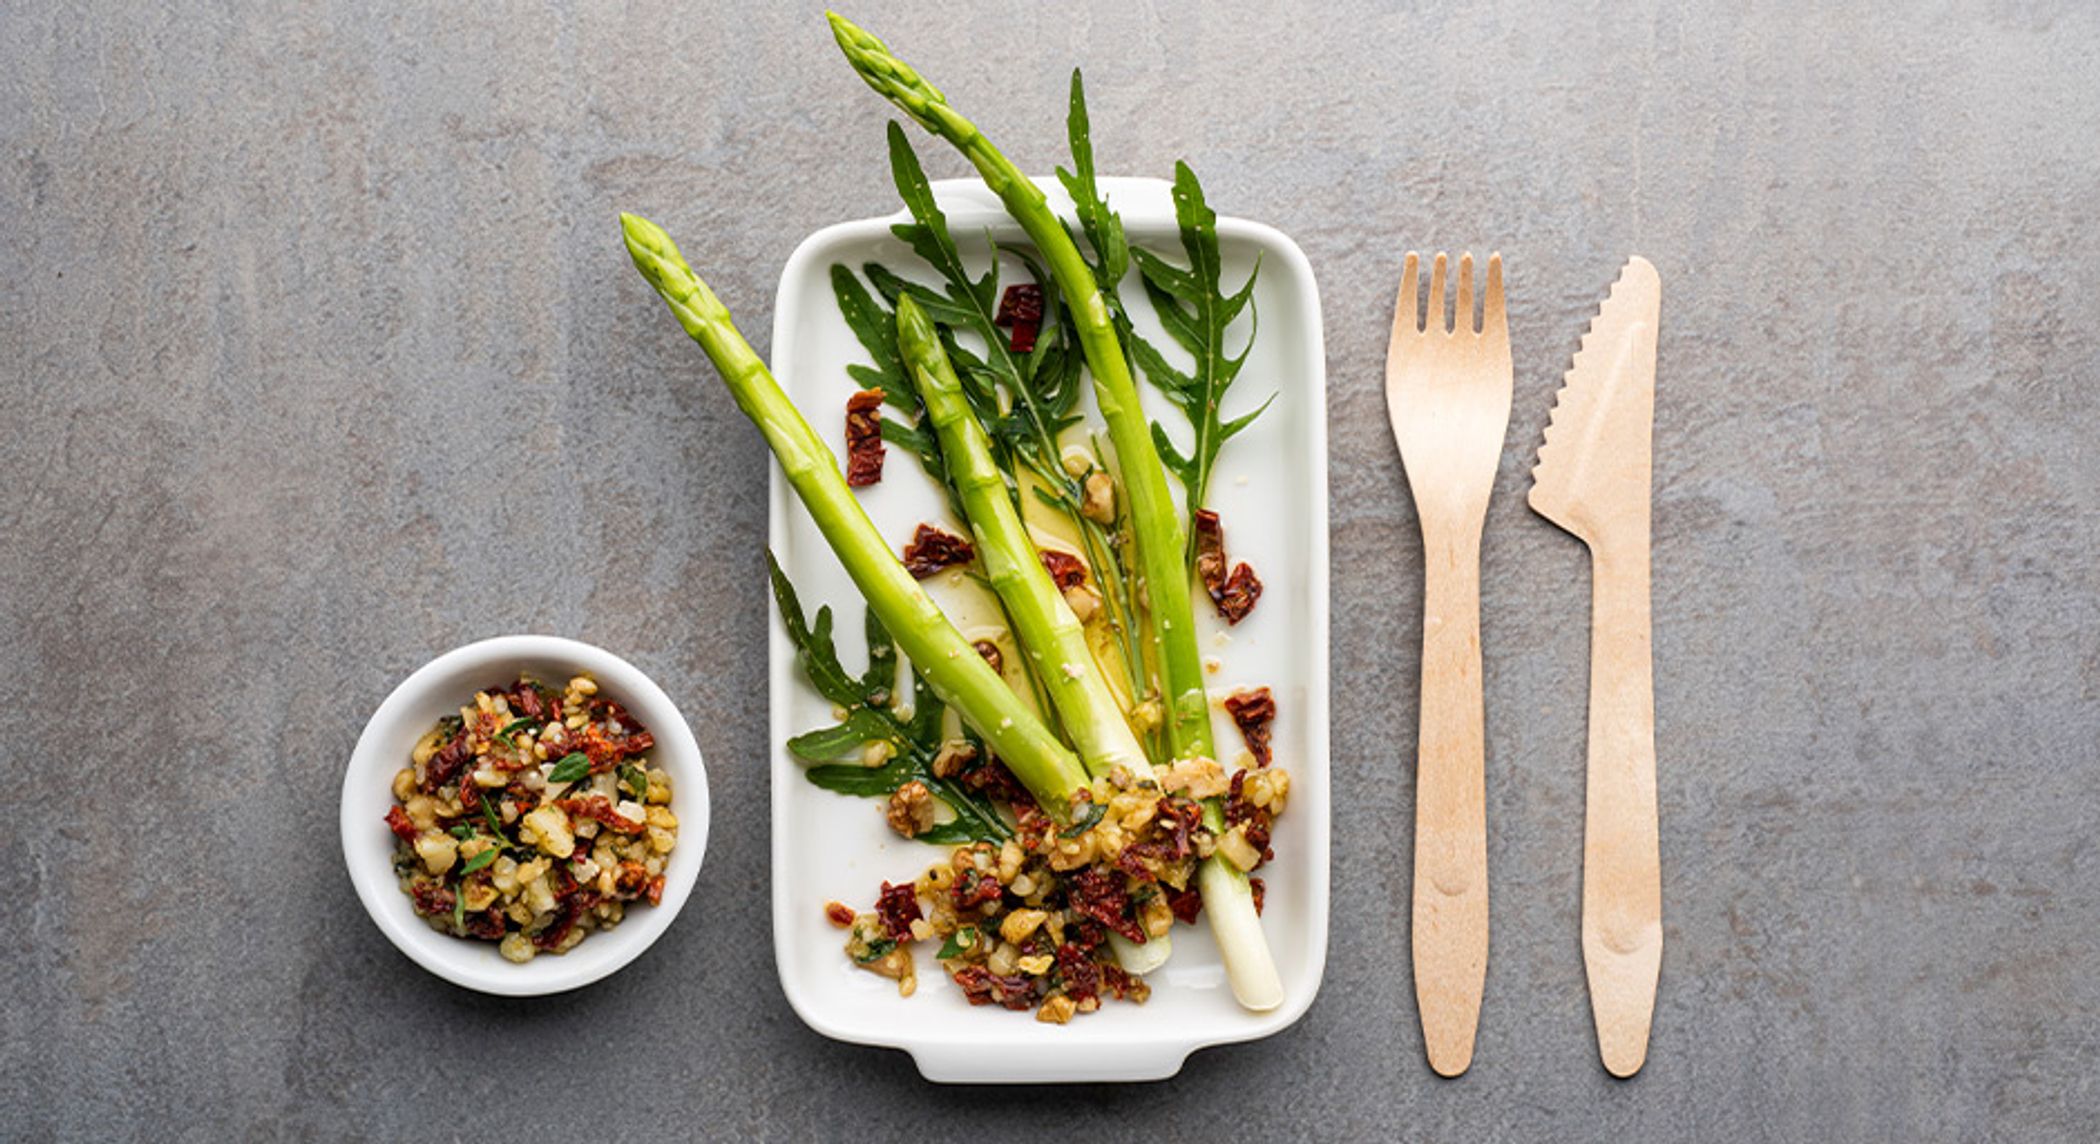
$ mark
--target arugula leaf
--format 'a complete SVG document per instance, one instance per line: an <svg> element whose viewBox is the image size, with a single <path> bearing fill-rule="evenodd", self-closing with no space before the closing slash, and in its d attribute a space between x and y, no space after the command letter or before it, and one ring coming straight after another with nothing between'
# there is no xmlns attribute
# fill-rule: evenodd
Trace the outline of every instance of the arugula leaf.
<svg viewBox="0 0 2100 1144"><path fill-rule="evenodd" d="M820 788L838 793L860 796L887 795L917 776L910 756L899 755L880 767L870 768L852 764L833 764L811 767L804 772L809 781Z"/></svg>
<svg viewBox="0 0 2100 1144"><path fill-rule="evenodd" d="M820 608L814 626L807 623L794 589L770 551L767 558L770 576L777 605L804 673L824 697L841 706L852 707L863 699L857 682L840 666L831 636L831 615L828 607Z"/></svg>
<svg viewBox="0 0 2100 1144"><path fill-rule="evenodd" d="M1068 117L1068 134L1073 160L1073 169L1057 168L1057 176L1074 201L1083 234L1098 255L1092 265L1102 290L1114 292L1128 271L1130 254L1120 216L1109 209L1098 188L1088 115L1080 70L1075 67L1071 78Z"/></svg>
<svg viewBox="0 0 2100 1144"><path fill-rule="evenodd" d="M478 871L492 864L501 854L504 846L499 844L479 853L462 867L461 874L462 878Z"/></svg>
<svg viewBox="0 0 2100 1144"><path fill-rule="evenodd" d="M954 819L920 838L931 843L1005 839L1013 832L981 798L933 774L932 765L944 744L943 705L924 679L912 673L912 704L908 718L894 702L899 654L890 633L871 612L863 621L870 653L868 667L857 679L839 666L829 635L829 610L823 609L814 628L805 623L798 598L777 560L768 552L768 566L781 616L798 648L822 643L821 654L797 656L806 676L847 713L838 723L793 736L785 745L797 758L816 764L803 772L812 784L838 793L867 797L884 797L916 778L956 814ZM894 755L878 768L834 762L876 740L888 742Z"/></svg>
<svg viewBox="0 0 2100 1144"><path fill-rule="evenodd" d="M590 770L590 760L583 752L572 752L558 761L547 777L549 784L559 784L577 781L587 775Z"/></svg>
<svg viewBox="0 0 2100 1144"><path fill-rule="evenodd" d="M1221 282L1221 259L1215 212L1208 207L1196 176L1185 162L1177 162L1173 194L1178 228L1189 267L1180 268L1141 248L1131 249L1146 294L1167 334L1192 359L1189 371L1178 370L1153 344L1133 334L1130 340L1132 355L1149 381L1185 415L1193 437L1185 452L1173 444L1160 424L1152 426L1162 462L1181 480L1190 512L1205 505L1210 480L1221 445L1251 424L1267 407L1273 396L1249 413L1228 421L1221 419L1225 395L1243 368L1253 343L1253 329L1236 357L1226 350L1226 332L1244 312L1258 325L1250 304L1260 268L1258 260L1238 289L1227 294ZM1188 557L1194 559L1193 532Z"/></svg>
<svg viewBox="0 0 2100 1144"><path fill-rule="evenodd" d="M947 938L936 955L937 960L949 960L968 952L978 941L978 932L976 927L966 926L959 929Z"/></svg>

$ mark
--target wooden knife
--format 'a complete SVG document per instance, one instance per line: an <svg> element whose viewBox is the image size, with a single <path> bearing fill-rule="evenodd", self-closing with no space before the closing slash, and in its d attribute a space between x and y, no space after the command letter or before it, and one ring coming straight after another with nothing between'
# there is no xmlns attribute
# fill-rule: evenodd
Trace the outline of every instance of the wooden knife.
<svg viewBox="0 0 2100 1144"><path fill-rule="evenodd" d="M1588 544L1592 557L1593 595L1582 923L1583 950L1601 1058L1609 1073L1625 1078L1639 1071L1646 1056L1662 953L1660 861L1655 769L1650 602L1652 435L1660 285L1655 268L1635 256L1626 264L1578 349L1552 413L1528 500L1534 510Z"/></svg>

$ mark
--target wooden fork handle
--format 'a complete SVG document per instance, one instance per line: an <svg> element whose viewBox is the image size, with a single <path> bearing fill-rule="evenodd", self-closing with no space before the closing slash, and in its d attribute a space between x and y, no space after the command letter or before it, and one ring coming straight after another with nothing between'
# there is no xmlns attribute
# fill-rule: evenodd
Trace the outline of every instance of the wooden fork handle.
<svg viewBox="0 0 2100 1144"><path fill-rule="evenodd" d="M1600 1054L1609 1073L1631 1077L1644 1064L1658 983L1662 948L1659 830L1656 790L1648 547L1645 535L1637 544L1593 548L1593 609L1582 924L1583 947Z"/></svg>
<svg viewBox="0 0 2100 1144"><path fill-rule="evenodd" d="M1479 534L1454 543L1426 545L1424 636L1413 887L1412 946L1415 986L1428 1060L1438 1074L1455 1077L1469 1068L1484 988L1489 931L1484 776L1484 735L1479 613Z"/></svg>

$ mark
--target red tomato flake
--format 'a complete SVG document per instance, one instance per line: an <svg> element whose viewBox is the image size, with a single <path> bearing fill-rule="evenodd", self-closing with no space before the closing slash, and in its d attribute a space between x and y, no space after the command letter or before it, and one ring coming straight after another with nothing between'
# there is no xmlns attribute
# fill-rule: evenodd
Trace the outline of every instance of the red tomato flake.
<svg viewBox="0 0 2100 1144"><path fill-rule="evenodd" d="M897 886L884 880L874 909L892 938L901 941L910 940L913 922L923 917L913 884L908 882Z"/></svg>
<svg viewBox="0 0 2100 1144"><path fill-rule="evenodd" d="M473 756L470 740L465 730L461 729L427 761L422 788L425 793L433 793L456 778Z"/></svg>
<svg viewBox="0 0 2100 1144"><path fill-rule="evenodd" d="M922 523L918 525L912 538L902 553L902 560L906 568L915 579L926 579L950 567L968 564L974 559L974 549L968 540L934 526Z"/></svg>
<svg viewBox="0 0 2100 1144"><path fill-rule="evenodd" d="M401 806L396 805L389 808L384 818L389 828L400 841L412 844L417 836L417 830Z"/></svg>
<svg viewBox="0 0 2100 1144"><path fill-rule="evenodd" d="M847 483L853 487L869 486L881 481L885 452L881 431L883 392L879 389L867 389L855 393L848 401L846 411L846 439L848 456Z"/></svg>
<svg viewBox="0 0 2100 1144"><path fill-rule="evenodd" d="M950 891L952 904L957 911L966 911L987 903L997 903L1003 894L1003 887L997 878L971 868L963 871Z"/></svg>
<svg viewBox="0 0 2100 1144"><path fill-rule="evenodd" d="M1058 947L1055 954L1056 972L1064 992L1076 1002L1098 996L1101 982L1101 969L1088 952L1069 941Z"/></svg>
<svg viewBox="0 0 2100 1144"><path fill-rule="evenodd" d="M825 916L830 923L839 928L848 928L852 925L856 915L852 909L840 902L834 901L827 903L825 909Z"/></svg>
<svg viewBox="0 0 2100 1144"><path fill-rule="evenodd" d="M1251 611L1262 592L1262 584L1250 566L1243 562L1227 572L1228 563L1220 518L1212 510L1202 509L1194 513L1193 524L1197 554L1196 564L1199 576L1220 615L1235 626Z"/></svg>
<svg viewBox="0 0 2100 1144"><path fill-rule="evenodd" d="M1258 877L1251 877L1249 881L1256 910L1258 916L1262 913L1265 903L1265 881Z"/></svg>
<svg viewBox="0 0 2100 1144"><path fill-rule="evenodd" d="M666 879L664 875L656 875L648 884L644 895L648 903L653 906L659 905L666 885Z"/></svg>
<svg viewBox="0 0 2100 1144"><path fill-rule="evenodd" d="M1010 328L1009 351L1015 353L1029 353L1035 348L1044 313L1044 296L1040 285L1030 283L1008 286L1004 292L995 320L996 325Z"/></svg>
<svg viewBox="0 0 2100 1144"><path fill-rule="evenodd" d="M1238 727L1259 767L1267 767L1272 762L1271 725L1276 715L1276 705L1269 687L1260 688L1235 692L1224 700L1224 706Z"/></svg>
<svg viewBox="0 0 2100 1144"><path fill-rule="evenodd" d="M1034 980L1020 975L997 975L980 966L971 965L958 970L953 975L958 986L962 988L969 1003L973 1005L996 1003L1007 1009L1018 1011L1032 1008L1036 997L1036 986Z"/></svg>
<svg viewBox="0 0 2100 1144"><path fill-rule="evenodd" d="M1061 591L1083 585L1087 576L1086 566L1079 558L1067 553L1046 549L1039 552L1041 561L1056 587Z"/></svg>
<svg viewBox="0 0 2100 1144"><path fill-rule="evenodd" d="M1144 944L1148 937L1132 916L1130 897L1120 878L1096 868L1086 868L1068 877L1069 897L1072 908L1084 915L1099 922L1117 934L1137 944Z"/></svg>
<svg viewBox="0 0 2100 1144"><path fill-rule="evenodd" d="M1169 893L1168 904L1175 918L1183 924L1194 924L1200 913L1202 905L1200 891L1192 886L1183 891Z"/></svg>
<svg viewBox="0 0 2100 1144"><path fill-rule="evenodd" d="M593 820L616 832L631 835L644 833L647 825L642 821L628 818L618 813L607 798L601 795L557 799L555 805L572 817Z"/></svg>

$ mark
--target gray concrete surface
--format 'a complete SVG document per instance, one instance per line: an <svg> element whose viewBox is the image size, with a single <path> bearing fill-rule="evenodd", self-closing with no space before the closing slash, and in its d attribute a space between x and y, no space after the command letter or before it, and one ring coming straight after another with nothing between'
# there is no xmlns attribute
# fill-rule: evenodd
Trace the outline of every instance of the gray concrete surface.
<svg viewBox="0 0 2100 1144"><path fill-rule="evenodd" d="M0 16L1 742L0 1137L173 1139L654 1135L811 1139L1062 1135L1082 1139L2079 1139L2100 1116L2100 446L2100 12L2080 3L1297 5L856 6L1038 170L1054 163L1067 67L1088 68L1107 169L1156 174L1186 156L1223 208L1288 230L1316 265L1329 318L1335 631L1335 930L1324 995L1300 1025L1264 1044L1200 1053L1171 1084L1085 1091L935 1090L898 1054L826 1043L790 1014L768 952L760 443L625 262L612 212L642 209L682 237L763 349L779 267L813 227L887 210L880 107L835 58L815 6L132 4L11 4ZM696 904L644 961L578 996L519 1003L464 994L412 968L363 917L339 864L338 774L364 718L402 674L449 645L520 629L571 633L634 657L695 717L718 803ZM1484 557L1495 939L1477 1067L1454 1083L1425 1070L1404 954L1419 571L1413 519L1378 386L1396 260L1405 247L1499 247L1509 257L1518 398ZM1668 947L1651 1065L1631 1084L1596 1067L1576 937L1586 643L1583 553L1522 505L1529 456L1580 326L1626 253L1653 258L1666 283L1657 480L1656 606Z"/></svg>

